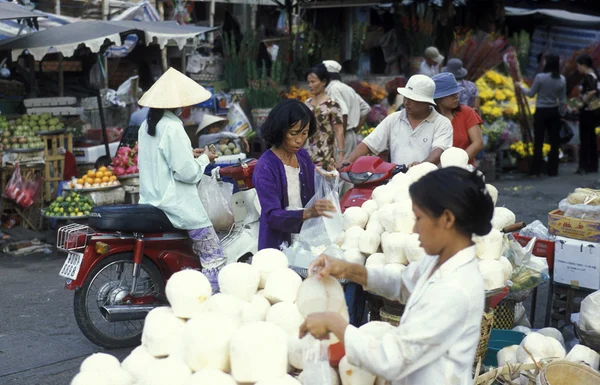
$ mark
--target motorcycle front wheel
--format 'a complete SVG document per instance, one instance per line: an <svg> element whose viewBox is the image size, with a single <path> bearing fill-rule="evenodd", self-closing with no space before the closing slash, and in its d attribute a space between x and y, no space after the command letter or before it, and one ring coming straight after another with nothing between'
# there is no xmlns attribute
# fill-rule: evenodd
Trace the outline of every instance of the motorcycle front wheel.
<svg viewBox="0 0 600 385"><path fill-rule="evenodd" d="M133 253L122 253L107 258L94 267L85 280L81 288L74 293L74 312L76 321L81 331L90 341L99 346L108 349L114 349L135 346L140 344L144 324L144 320L108 322L99 310L104 306L125 304L120 300L129 295L132 284L133 270ZM147 296L154 295L158 298L164 294L165 283L159 270L150 260L144 258L141 267L135 294L131 292L131 296Z"/></svg>

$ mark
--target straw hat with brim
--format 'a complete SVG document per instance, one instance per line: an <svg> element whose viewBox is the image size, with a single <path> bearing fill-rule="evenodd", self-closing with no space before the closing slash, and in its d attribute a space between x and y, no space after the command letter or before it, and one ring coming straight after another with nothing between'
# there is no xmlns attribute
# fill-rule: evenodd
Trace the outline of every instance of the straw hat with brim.
<svg viewBox="0 0 600 385"><path fill-rule="evenodd" d="M414 75L407 81L406 87L402 87L397 89L398 93L406 98L413 100L413 101L429 103L435 105L433 97L435 92L435 84L433 80L427 76L423 75Z"/></svg>
<svg viewBox="0 0 600 385"><path fill-rule="evenodd" d="M212 94L196 82L180 72L170 67L141 98L138 104L145 107L160 109L172 109L192 106L203 102L211 98Z"/></svg>
<svg viewBox="0 0 600 385"><path fill-rule="evenodd" d="M452 95L457 94L464 90L464 87L459 87L457 82L453 74L449 72L445 72L438 74L434 75L432 78L435 84L435 88L434 99L439 99L448 96Z"/></svg>
<svg viewBox="0 0 600 385"><path fill-rule="evenodd" d="M203 118L198 127L196 131L196 135L198 135L201 131L210 126L216 123L222 123L227 122L227 119L225 118L220 117L208 114L204 114Z"/></svg>
<svg viewBox="0 0 600 385"><path fill-rule="evenodd" d="M463 79L467 76L468 72L468 70L463 67L463 64L461 60L456 58L448 59L447 66L442 69L442 72L448 72L453 74L457 80L459 80Z"/></svg>

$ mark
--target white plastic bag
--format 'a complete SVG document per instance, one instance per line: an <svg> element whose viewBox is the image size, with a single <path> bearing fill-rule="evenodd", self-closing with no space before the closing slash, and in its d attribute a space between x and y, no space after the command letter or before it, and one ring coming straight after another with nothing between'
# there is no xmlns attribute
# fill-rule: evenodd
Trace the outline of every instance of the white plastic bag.
<svg viewBox="0 0 600 385"><path fill-rule="evenodd" d="M234 222L234 217L230 205L231 199L233 192L233 185L230 183L219 181L217 176L219 168L218 167L212 170L210 177L204 175L201 179L198 185L198 194L215 230L220 231L230 229Z"/></svg>
<svg viewBox="0 0 600 385"><path fill-rule="evenodd" d="M332 382L328 351L329 345L328 341L322 341L316 340L312 335L307 335L302 339L303 347L303 384L320 385L330 385Z"/></svg>
<svg viewBox="0 0 600 385"><path fill-rule="evenodd" d="M559 209L563 212L565 217L570 217L580 219L584 219L588 221L600 221L600 205L574 204L570 204L566 198L559 202Z"/></svg>

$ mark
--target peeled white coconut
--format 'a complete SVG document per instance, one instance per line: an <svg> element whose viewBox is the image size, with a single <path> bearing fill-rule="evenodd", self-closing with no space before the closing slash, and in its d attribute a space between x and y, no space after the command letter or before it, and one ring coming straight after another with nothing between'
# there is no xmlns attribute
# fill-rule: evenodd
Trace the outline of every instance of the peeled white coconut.
<svg viewBox="0 0 600 385"><path fill-rule="evenodd" d="M265 297L273 304L280 302L294 302L296 298L298 290L302 282L302 278L293 270L288 268L289 269L280 269L271 273L265 285Z"/></svg>
<svg viewBox="0 0 600 385"><path fill-rule="evenodd" d="M404 203L411 202L410 192L409 191L410 183L410 179L404 173L405 178L402 182L392 183L388 185L388 187L394 197L394 203Z"/></svg>
<svg viewBox="0 0 600 385"><path fill-rule="evenodd" d="M498 367L503 367L509 362L513 364L518 364L517 355L517 351L520 345L513 345L501 349L497 354Z"/></svg>
<svg viewBox="0 0 600 385"><path fill-rule="evenodd" d="M369 213L365 210L360 207L348 207L343 214L343 225L345 231L351 227L356 226L360 227L364 229L369 219Z"/></svg>
<svg viewBox="0 0 600 385"><path fill-rule="evenodd" d="M341 248L341 247L344 243L345 237L345 232L341 232L337 237L335 240L334 244Z"/></svg>
<svg viewBox="0 0 600 385"><path fill-rule="evenodd" d="M184 385L208 385L206 384L215 385L238 385L231 375L215 369L204 369L194 373L187 381Z"/></svg>
<svg viewBox="0 0 600 385"><path fill-rule="evenodd" d="M380 222L387 232L400 232L408 234L412 234L415 222L415 218L411 203L407 201L408 202L398 202L379 210L379 218Z"/></svg>
<svg viewBox="0 0 600 385"><path fill-rule="evenodd" d="M147 349L150 354L156 357L165 357L170 355L174 351L182 336L185 323L183 319L176 317L170 307L159 307L150 311L146 317L142 334L141 342Z"/></svg>
<svg viewBox="0 0 600 385"><path fill-rule="evenodd" d="M396 263L405 265L408 264L408 260L406 256L405 249L406 239L408 235L401 233L384 233L381 244L382 248L385 258L386 263Z"/></svg>
<svg viewBox="0 0 600 385"><path fill-rule="evenodd" d="M354 249L349 249L345 251L344 250L343 258L345 261L350 263L363 265L364 267L365 261L365 257L360 251L358 248L352 248Z"/></svg>
<svg viewBox="0 0 600 385"><path fill-rule="evenodd" d="M329 384L322 384L325 385L340 385L340 381L338 373L334 368L330 367L331 379L331 383ZM304 379L304 372L301 372L298 376L298 380L301 384L306 385L313 385L315 384L310 384L307 382L309 381Z"/></svg>
<svg viewBox="0 0 600 385"><path fill-rule="evenodd" d="M298 335L300 327L304 321L304 318L295 304L291 302L281 302L272 306L268 311L266 317L267 322L278 326L289 335Z"/></svg>
<svg viewBox="0 0 600 385"><path fill-rule="evenodd" d="M93 371L100 370L98 371L115 370L121 367L119 360L113 356L109 354L103 353L95 353L85 359L80 366L80 372Z"/></svg>
<svg viewBox="0 0 600 385"><path fill-rule="evenodd" d="M288 352L287 343L288 337L284 331L279 327L268 322L258 322L243 326L234 333L230 346L231 368L231 374L238 383L255 383L262 380L266 380L285 376L287 374L288 362Z"/></svg>
<svg viewBox="0 0 600 385"><path fill-rule="evenodd" d="M343 287L337 280L330 276L320 279L315 276L311 276L303 281L298 291L296 302L297 309L301 317L305 317L312 313L327 312L338 312L341 308L346 307L345 297Z"/></svg>
<svg viewBox="0 0 600 385"><path fill-rule="evenodd" d="M488 192L488 193L492 199L494 206L496 205L498 198L498 191L494 186L490 184L486 184L486 189Z"/></svg>
<svg viewBox="0 0 600 385"><path fill-rule="evenodd" d="M339 363L339 370L341 381L343 385L374 385L376 376L359 367L353 365L348 362L347 356L344 356Z"/></svg>
<svg viewBox="0 0 600 385"><path fill-rule="evenodd" d="M258 269L260 276L259 289L263 289L265 286L270 273L276 270L288 268L288 260L285 254L279 250L270 248L259 250L252 258L252 265Z"/></svg>
<svg viewBox="0 0 600 385"><path fill-rule="evenodd" d="M373 266L381 266L385 265L385 255L382 253L376 253L369 256L366 260L365 265L366 267Z"/></svg>
<svg viewBox="0 0 600 385"><path fill-rule="evenodd" d="M411 178L405 173L398 173L392 178L391 183L395 185L404 185L409 186L412 182Z"/></svg>
<svg viewBox="0 0 600 385"><path fill-rule="evenodd" d="M379 339L388 333L394 332L396 328L390 324L386 322L380 321L371 321L359 327L359 331L360 330Z"/></svg>
<svg viewBox="0 0 600 385"><path fill-rule="evenodd" d="M260 273L255 266L245 263L233 263L223 267L218 276L220 292L226 294L230 294L244 301L250 301L257 291L260 280Z"/></svg>
<svg viewBox="0 0 600 385"><path fill-rule="evenodd" d="M296 369L303 370L303 352L304 344L302 340L297 336L299 335L294 336L290 335L288 338L288 361L291 366Z"/></svg>
<svg viewBox="0 0 600 385"><path fill-rule="evenodd" d="M407 259L409 263L418 262L426 255L425 251L420 245L419 234L409 234L405 239L404 251Z"/></svg>
<svg viewBox="0 0 600 385"><path fill-rule="evenodd" d="M494 229L501 230L508 226L513 225L516 221L516 217L514 213L510 210L504 207L495 207L494 212L491 224Z"/></svg>
<svg viewBox="0 0 600 385"><path fill-rule="evenodd" d="M343 245L340 247L343 251L356 248L357 250L359 247L359 240L365 230L358 226L353 226L346 230Z"/></svg>
<svg viewBox="0 0 600 385"><path fill-rule="evenodd" d="M167 384L172 385L185 385L192 375L191 369L183 362L176 359L167 358L165 359L156 360L153 365L147 368L145 374L138 383L145 385L163 385Z"/></svg>
<svg viewBox="0 0 600 385"><path fill-rule="evenodd" d="M250 323L263 321L266 320L262 317L260 312L248 302L245 302L242 308L241 315L240 313L241 318L240 323L242 325Z"/></svg>
<svg viewBox="0 0 600 385"><path fill-rule="evenodd" d="M95 370L91 371L79 372L72 380L70 384L73 385L112 385L108 376L106 376L104 372L99 370Z"/></svg>
<svg viewBox="0 0 600 385"><path fill-rule="evenodd" d="M582 362L588 365L593 369L597 371L600 369L600 354L599 354L588 347L578 344L577 343L571 350L566 357L566 360L578 363Z"/></svg>
<svg viewBox="0 0 600 385"><path fill-rule="evenodd" d="M260 316L260 321L264 321L266 317L267 312L271 306L270 302L263 296L261 296L257 294L255 294L250 302L250 304L257 312Z"/></svg>
<svg viewBox="0 0 600 385"><path fill-rule="evenodd" d="M237 322L230 317L224 314L212 312L206 312L198 315L187 322L184 329L183 342L185 361L193 371L198 371L202 369L216 369L222 371L229 371L230 367L229 352L230 342L233 334L236 329Z"/></svg>
<svg viewBox="0 0 600 385"><path fill-rule="evenodd" d="M526 335L527 335L533 331L530 328L523 326L518 325L520 326L516 326L511 330L520 332Z"/></svg>
<svg viewBox="0 0 600 385"><path fill-rule="evenodd" d="M281 377L259 381L254 385L303 385L298 380L289 375L286 375Z"/></svg>
<svg viewBox="0 0 600 385"><path fill-rule="evenodd" d="M443 152L440 158L440 164L442 168L453 167L467 168L469 160L469 156L467 152L461 148L451 147Z"/></svg>
<svg viewBox="0 0 600 385"><path fill-rule="evenodd" d="M600 336L600 291L595 291L597 292L592 293L585 297L581 304L579 327L583 330L594 333Z"/></svg>
<svg viewBox="0 0 600 385"><path fill-rule="evenodd" d="M501 256L500 260L499 260L503 267L504 279L505 282L509 280L510 279L512 275L513 267L510 261L506 258L507 257Z"/></svg>
<svg viewBox="0 0 600 385"><path fill-rule="evenodd" d="M502 264L497 260L479 260L478 266L481 274L484 280L484 286L486 291L498 289L504 287L506 282L504 279L504 269Z"/></svg>
<svg viewBox="0 0 600 385"><path fill-rule="evenodd" d="M376 211L371 215L368 224L367 222L366 231L368 231L373 232L378 234L381 236L385 231L385 229L379 220L379 211Z"/></svg>
<svg viewBox="0 0 600 385"><path fill-rule="evenodd" d="M553 351L552 355L549 357L542 357L545 358L551 358L564 359L566 356L566 351L559 341L554 338L550 337L547 337L548 340L552 347Z"/></svg>
<svg viewBox="0 0 600 385"><path fill-rule="evenodd" d="M504 238L503 234L498 230L493 228L490 233L484 236L474 236L473 240L476 246L476 254L479 259L499 260L502 254Z"/></svg>
<svg viewBox="0 0 600 385"><path fill-rule="evenodd" d="M234 296L229 294L219 293L210 298L207 302L205 310L208 312L214 312L223 314L228 316L235 320L239 320L245 302Z"/></svg>
<svg viewBox="0 0 600 385"><path fill-rule="evenodd" d="M122 368L132 375L135 380L139 381L144 374L148 367L152 366L157 359L149 353L145 346L141 345L134 349L124 360L121 365Z"/></svg>
<svg viewBox="0 0 600 385"><path fill-rule="evenodd" d="M427 162L423 162L410 168L407 172L406 175L411 179L413 183L417 181L422 177L426 175L431 172L438 170L437 166L431 163Z"/></svg>
<svg viewBox="0 0 600 385"><path fill-rule="evenodd" d="M537 360L552 357L554 353L554 347L549 338L535 332L531 332L523 340L517 350L517 358L519 362L523 363L530 357L525 351L524 346Z"/></svg>
<svg viewBox="0 0 600 385"><path fill-rule="evenodd" d="M114 361L106 358L96 356L103 353L98 353L89 357L84 361L85 365L82 364L83 370L74 377L71 384L80 385L133 385L135 380L133 376L127 371L119 366L115 366ZM105 364L107 366L97 366ZM90 360L94 355L95 357Z"/></svg>
<svg viewBox="0 0 600 385"><path fill-rule="evenodd" d="M557 340L564 348L565 344L564 338L562 334L558 329L550 327L546 327L541 329L536 332L545 336L552 338L556 340Z"/></svg>
<svg viewBox="0 0 600 385"><path fill-rule="evenodd" d="M359 241L359 248L360 252L369 255L376 253L379 248L381 240L380 236L377 232L366 231L361 234Z"/></svg>
<svg viewBox="0 0 600 385"><path fill-rule="evenodd" d="M378 210L378 206L376 202L372 199L369 199L362 204L361 208L371 216L372 214Z"/></svg>
<svg viewBox="0 0 600 385"><path fill-rule="evenodd" d="M212 293L212 289L209 281L204 274L196 270L192 270L188 269L177 272L170 277L166 285L166 295L175 315L181 318L190 318L195 314L203 310L205 303Z"/></svg>
<svg viewBox="0 0 600 385"><path fill-rule="evenodd" d="M373 191L372 195L372 199L375 200L380 210L384 205L392 203L394 201L394 197L392 192L387 185L383 185L376 187Z"/></svg>

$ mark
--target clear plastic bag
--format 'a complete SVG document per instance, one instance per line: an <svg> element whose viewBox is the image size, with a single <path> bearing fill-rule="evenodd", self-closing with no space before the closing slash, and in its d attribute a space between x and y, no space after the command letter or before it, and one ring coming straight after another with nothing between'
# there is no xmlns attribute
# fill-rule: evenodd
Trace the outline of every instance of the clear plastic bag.
<svg viewBox="0 0 600 385"><path fill-rule="evenodd" d="M532 238L530 242L523 248L515 239L511 233L506 238L508 243L505 247L505 252L504 256L510 261L513 266L513 272L510 279L510 292L508 298L519 303L529 296L531 290L543 283L549 280L547 260L546 259L534 257L532 253L537 238Z"/></svg>
<svg viewBox="0 0 600 385"><path fill-rule="evenodd" d="M221 231L230 229L234 222L234 217L230 205L231 199L233 192L233 184L217 180L217 176L219 168L218 167L212 170L210 177L206 176L202 177L198 186L198 194L205 209L216 231Z"/></svg>
<svg viewBox="0 0 600 385"><path fill-rule="evenodd" d="M302 339L303 345L303 373L302 375L304 384L319 385L330 385L332 382L329 358L329 346L328 341L320 341L309 335L308 335Z"/></svg>
<svg viewBox="0 0 600 385"><path fill-rule="evenodd" d="M337 238L343 231L343 219L339 202L339 197L338 190L340 182L339 173L336 171L329 173L317 168L315 175L315 194L306 206L306 208L312 207L315 201L322 199L327 199L335 206L336 212L331 214L333 217L329 218L323 216L309 219L303 223L301 230L299 234L291 245L283 245L282 249L288 258L290 265L294 268L306 269L314 258L328 250L330 255L335 253L331 248Z"/></svg>
<svg viewBox="0 0 600 385"><path fill-rule="evenodd" d="M554 241L555 237L550 234L546 226L544 226L542 222L538 220L531 223L524 228L519 232L520 235L525 236L532 238L534 237L540 239L545 240Z"/></svg>
<svg viewBox="0 0 600 385"><path fill-rule="evenodd" d="M567 197L559 203L559 209L563 212L565 217L568 217L587 220L592 221L600 222L600 205L580 204L572 204L568 203Z"/></svg>

